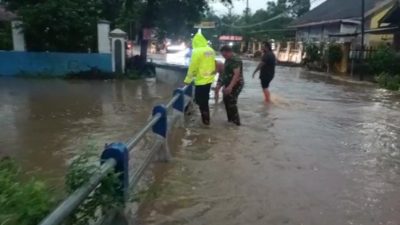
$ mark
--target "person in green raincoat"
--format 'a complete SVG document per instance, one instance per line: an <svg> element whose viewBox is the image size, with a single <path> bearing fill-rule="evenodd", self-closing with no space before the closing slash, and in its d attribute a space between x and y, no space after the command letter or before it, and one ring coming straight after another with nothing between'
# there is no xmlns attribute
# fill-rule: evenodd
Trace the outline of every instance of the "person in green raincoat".
<svg viewBox="0 0 400 225"><path fill-rule="evenodd" d="M192 43L193 50L191 60L188 71L187 75L184 81L185 84L190 84L194 81L195 89L195 101L198 105L200 110L201 115L203 124L208 125L210 124L210 117L209 102L211 86L214 81L216 74L216 54L214 50L208 45L208 42L204 36L199 32L194 37Z"/></svg>

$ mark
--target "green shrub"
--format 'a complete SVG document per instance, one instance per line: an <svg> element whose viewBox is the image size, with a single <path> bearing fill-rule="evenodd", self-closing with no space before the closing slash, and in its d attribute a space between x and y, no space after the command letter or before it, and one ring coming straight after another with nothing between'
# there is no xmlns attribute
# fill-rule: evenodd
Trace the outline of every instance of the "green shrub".
<svg viewBox="0 0 400 225"><path fill-rule="evenodd" d="M389 46L383 45L382 47L381 45L368 61L369 65L369 68L372 73L372 74L376 74L387 73L391 75L398 74L400 74L400 57L394 50L394 49Z"/></svg>
<svg viewBox="0 0 400 225"><path fill-rule="evenodd" d="M317 62L315 61L320 61L322 59L322 55L320 47L316 44L312 43L308 44L307 44L305 48L306 56L305 62L308 63Z"/></svg>
<svg viewBox="0 0 400 225"><path fill-rule="evenodd" d="M328 45L328 61L330 64L334 64L340 62L342 58L343 55L340 44L333 43Z"/></svg>
<svg viewBox="0 0 400 225"><path fill-rule="evenodd" d="M386 73L382 73L380 74L375 77L375 79L379 85L379 86L384 88L385 86L386 88L387 81L387 77L390 76Z"/></svg>
<svg viewBox="0 0 400 225"><path fill-rule="evenodd" d="M380 87L385 88L389 90L398 91L400 88L400 75L391 75L387 73L381 73L380 75L376 76L376 80L380 86Z"/></svg>
<svg viewBox="0 0 400 225"><path fill-rule="evenodd" d="M55 204L52 192L44 183L34 178L32 178L24 183L21 178L22 173L20 168L16 166L15 162L8 158L7 158L0 161L0 219L1 225L36 225L47 215Z"/></svg>
<svg viewBox="0 0 400 225"><path fill-rule="evenodd" d="M66 196L57 195L41 181L35 178L31 178L30 180L23 182L21 177L22 171L13 160L7 158L0 161L0 225L36 225L51 212L59 201ZM98 220L99 215L105 215L109 210L119 208L122 204L123 197L119 191L120 187L117 173L111 172L101 183L97 189L86 199L64 225L86 225ZM100 170L97 154L93 154L94 151L84 151L70 165L66 178L66 191L68 195L72 193L88 181L94 174Z"/></svg>

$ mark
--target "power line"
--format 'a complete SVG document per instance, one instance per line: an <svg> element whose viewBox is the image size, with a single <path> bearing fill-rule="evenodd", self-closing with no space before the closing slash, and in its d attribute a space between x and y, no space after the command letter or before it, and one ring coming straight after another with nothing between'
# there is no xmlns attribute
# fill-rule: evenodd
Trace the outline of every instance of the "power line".
<svg viewBox="0 0 400 225"><path fill-rule="evenodd" d="M264 30L249 32L249 34L266 33L264 32L278 32L291 31L295 31L295 29L265 29L267 30Z"/></svg>
<svg viewBox="0 0 400 225"><path fill-rule="evenodd" d="M222 23L223 26L225 26L237 29L249 28L264 24L276 20L280 18L283 18L284 16L285 15L281 14L279 15L278 15L267 20L260 22L259 22L255 24L241 26L237 26L232 24L233 25L227 25L229 24Z"/></svg>
<svg viewBox="0 0 400 225"><path fill-rule="evenodd" d="M237 29L241 29L254 27L268 23L278 19L283 18L288 14L290 10L294 10L293 9L298 6L293 6L289 8L285 10L287 11L281 13L276 16L271 18L264 21L259 22L254 24L247 25L237 26L233 24L229 25L230 24L221 23L221 25L232 28ZM310 5L311 5L320 0L312 0L311 2L310 0Z"/></svg>

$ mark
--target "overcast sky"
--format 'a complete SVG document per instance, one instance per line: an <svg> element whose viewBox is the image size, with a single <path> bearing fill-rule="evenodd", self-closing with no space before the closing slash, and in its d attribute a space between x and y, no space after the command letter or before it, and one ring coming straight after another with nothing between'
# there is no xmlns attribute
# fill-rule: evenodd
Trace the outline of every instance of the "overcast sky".
<svg viewBox="0 0 400 225"><path fill-rule="evenodd" d="M253 13L259 9L264 8L265 10L268 1L272 1L270 0L249 0L250 7ZM246 0L233 0L233 7L234 5L233 12L236 14L241 14L244 10L246 6ZM223 4L219 3L214 3L213 2L212 7L217 14L224 14L228 12L228 9ZM314 7L326 0L311 0L311 2L315 2L311 6Z"/></svg>

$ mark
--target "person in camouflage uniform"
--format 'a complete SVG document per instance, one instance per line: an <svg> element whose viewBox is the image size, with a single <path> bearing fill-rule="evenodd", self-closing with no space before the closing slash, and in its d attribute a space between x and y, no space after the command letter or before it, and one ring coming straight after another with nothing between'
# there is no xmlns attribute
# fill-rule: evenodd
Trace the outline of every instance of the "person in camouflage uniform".
<svg viewBox="0 0 400 225"><path fill-rule="evenodd" d="M237 104L238 97L241 92L244 85L243 72L243 64L241 59L233 54L233 50L229 46L225 46L221 48L221 53L225 59L224 71L219 77L217 86L215 91L217 97L221 87L223 87L223 100L225 105L228 121L233 123L239 126L241 125Z"/></svg>

